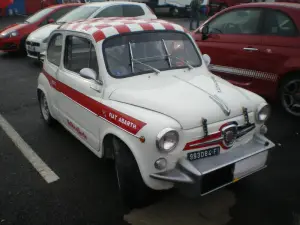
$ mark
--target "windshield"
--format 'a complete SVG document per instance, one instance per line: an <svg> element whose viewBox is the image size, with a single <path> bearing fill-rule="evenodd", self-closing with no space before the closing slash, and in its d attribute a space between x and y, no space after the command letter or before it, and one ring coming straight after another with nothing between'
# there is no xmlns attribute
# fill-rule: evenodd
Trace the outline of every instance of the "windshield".
<svg viewBox="0 0 300 225"><path fill-rule="evenodd" d="M41 10L36 13L30 17L25 20L25 22L30 23L34 23L38 21L45 16L54 10L53 8L48 8Z"/></svg>
<svg viewBox="0 0 300 225"><path fill-rule="evenodd" d="M92 14L100 8L101 7L91 6L82 6L73 10L64 16L60 18L57 22L58 23L64 23L71 22L77 20L85 19L89 18Z"/></svg>
<svg viewBox="0 0 300 225"><path fill-rule="evenodd" d="M145 32L114 37L105 41L103 45L103 52L107 69L110 75L116 78L121 78L152 72L158 73L162 70L169 70L189 67L190 68L201 66L201 59L194 45L188 36L185 33L161 31L159 32Z"/></svg>

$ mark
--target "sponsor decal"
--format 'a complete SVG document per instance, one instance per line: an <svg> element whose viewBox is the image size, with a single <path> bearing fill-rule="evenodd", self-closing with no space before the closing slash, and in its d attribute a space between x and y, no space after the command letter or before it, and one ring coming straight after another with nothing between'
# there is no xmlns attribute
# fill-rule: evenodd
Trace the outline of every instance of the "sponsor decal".
<svg viewBox="0 0 300 225"><path fill-rule="evenodd" d="M87 137L83 131L80 131L82 130L71 122L72 121L67 120L68 125L75 131L76 131L79 136L86 140L87 140Z"/></svg>
<svg viewBox="0 0 300 225"><path fill-rule="evenodd" d="M48 80L51 87L62 93L80 105L85 108L102 118L132 134L135 135L147 124L130 116L118 111L99 102L93 99L74 89L54 78L43 69L43 73Z"/></svg>

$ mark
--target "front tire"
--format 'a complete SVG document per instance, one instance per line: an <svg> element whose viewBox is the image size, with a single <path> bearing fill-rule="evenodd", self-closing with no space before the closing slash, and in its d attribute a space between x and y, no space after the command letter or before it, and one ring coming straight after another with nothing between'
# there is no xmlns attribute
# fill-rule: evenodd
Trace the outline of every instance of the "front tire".
<svg viewBox="0 0 300 225"><path fill-rule="evenodd" d="M48 105L48 102L46 97L43 91L39 91L39 97L38 95L40 109L41 115L45 123L50 126L54 125L56 121L55 120L51 115Z"/></svg>
<svg viewBox="0 0 300 225"><path fill-rule="evenodd" d="M178 17L180 14L179 9L175 7L174 7L170 9L170 13L172 17Z"/></svg>
<svg viewBox="0 0 300 225"><path fill-rule="evenodd" d="M146 206L153 202L153 197L151 200L151 196L155 192L149 188L144 182L140 173L139 168L135 159L129 148L125 144L119 140L114 139L114 148L115 168L118 181L119 190L123 199L124 204L130 208L128 209L138 208Z"/></svg>

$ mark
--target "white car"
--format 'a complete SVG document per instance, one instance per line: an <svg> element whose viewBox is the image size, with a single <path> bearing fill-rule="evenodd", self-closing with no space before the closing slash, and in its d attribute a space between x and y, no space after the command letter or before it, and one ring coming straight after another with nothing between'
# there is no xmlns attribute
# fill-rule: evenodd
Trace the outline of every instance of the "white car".
<svg viewBox="0 0 300 225"><path fill-rule="evenodd" d="M40 54L46 50L49 36L51 33L53 31L63 24L77 20L82 20L90 18L113 17L136 17L140 19L157 19L156 15L150 10L146 4L142 3L137 3L118 1L116 2L107 2L89 3L77 8L78 9L73 10L61 18L55 23L44 26L31 33L28 37L26 41L26 49L28 57L36 59L40 59Z"/></svg>
<svg viewBox="0 0 300 225"><path fill-rule="evenodd" d="M39 74L37 91L42 117L49 126L57 120L90 150L101 158L114 158L120 190L126 202L132 204L142 204L153 190L164 190L177 186L187 194L204 195L265 168L267 164L268 152L275 145L263 135L268 131L264 124L269 117L270 109L265 100L256 94L235 86L211 73L206 66L210 61L209 55L202 56L192 38L181 26L161 20L112 19L95 19L65 24L51 34L42 72Z"/></svg>

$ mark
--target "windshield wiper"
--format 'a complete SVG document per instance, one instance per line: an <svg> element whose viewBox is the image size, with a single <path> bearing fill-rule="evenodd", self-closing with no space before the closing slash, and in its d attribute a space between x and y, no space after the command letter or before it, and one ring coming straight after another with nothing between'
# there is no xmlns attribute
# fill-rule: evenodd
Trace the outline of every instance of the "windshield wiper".
<svg viewBox="0 0 300 225"><path fill-rule="evenodd" d="M134 72L134 62L138 63L147 67L151 69L157 74L159 74L161 71L149 65L142 62L137 59L134 58L133 55L132 49L131 42L129 42L129 48L130 58L131 62L130 63L133 74Z"/></svg>
<svg viewBox="0 0 300 225"><path fill-rule="evenodd" d="M167 46L164 39L162 39L163 45L165 49L166 54L167 54L166 56L168 60L169 66L170 64L170 69L172 66L170 58L175 58L179 60L189 67L189 69L193 69L194 67L188 62L178 57L174 56L172 56L169 52L167 48Z"/></svg>

